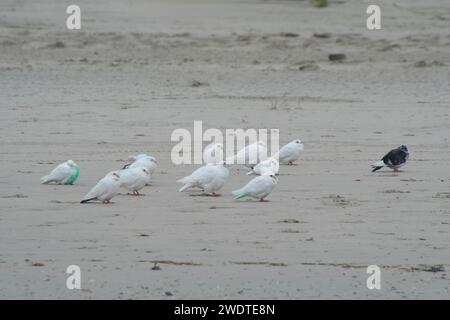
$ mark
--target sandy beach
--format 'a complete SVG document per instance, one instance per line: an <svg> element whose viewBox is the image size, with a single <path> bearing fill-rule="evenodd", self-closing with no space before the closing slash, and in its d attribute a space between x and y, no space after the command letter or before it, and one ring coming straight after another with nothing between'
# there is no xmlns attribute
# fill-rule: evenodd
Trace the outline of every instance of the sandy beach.
<svg viewBox="0 0 450 320"><path fill-rule="evenodd" d="M94 1L76 0L82 11L81 31L65 28L67 2L52 0L28 1L1 0L0 10L0 299L449 299L450 289L450 5L449 1L375 1L382 9L382 30L368 31L366 25L368 1L332 0L327 8L316 8L307 1L199 1ZM281 166L277 188L267 197L271 202L234 201L230 192L250 181L243 166L231 166L230 176L219 197L197 196L195 192L179 193L176 181L196 169L198 165L174 165L170 157L172 132L179 127L193 130L194 120L202 120L204 128L280 128L280 145L301 138L306 148L296 166ZM105 173L122 167L129 155L144 152L158 158L153 185L145 188L141 197L118 194L110 205L78 203ZM74 186L41 185L39 179L58 164L71 158L81 166L81 177ZM400 144L408 145L412 157L399 173L386 169L371 174L369 165ZM81 267L81 290L67 290L65 270L70 264ZM381 267L381 290L369 290L366 285L368 265ZM346 59L338 62L329 60L329 54L345 54Z"/></svg>

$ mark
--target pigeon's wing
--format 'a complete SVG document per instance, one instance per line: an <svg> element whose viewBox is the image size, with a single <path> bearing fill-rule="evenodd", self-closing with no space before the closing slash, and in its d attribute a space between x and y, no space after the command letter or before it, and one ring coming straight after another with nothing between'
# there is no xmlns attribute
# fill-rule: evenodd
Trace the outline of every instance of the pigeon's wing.
<svg viewBox="0 0 450 320"><path fill-rule="evenodd" d="M291 160L296 160L299 155L301 151L300 152L301 149L296 145L292 143L290 143L286 145L282 147L282 148L279 152L279 161L284 162L293 161Z"/></svg>
<svg viewBox="0 0 450 320"><path fill-rule="evenodd" d="M120 171L119 176L120 174L120 179L121 185L127 188L129 188L135 181L137 177L136 172L133 168L127 168L129 169L124 169Z"/></svg>
<svg viewBox="0 0 450 320"><path fill-rule="evenodd" d="M207 184L213 181L214 177L217 173L216 169L214 165L206 165L195 170L192 174L181 179L176 181L185 185L178 191L183 191L191 187L202 187Z"/></svg>
<svg viewBox="0 0 450 320"><path fill-rule="evenodd" d="M245 188L246 189L245 191L249 194L257 197L266 193L273 188L273 183L271 179L266 176L261 176L256 178L249 182Z"/></svg>
<svg viewBox="0 0 450 320"><path fill-rule="evenodd" d="M42 178L41 181L43 184L53 182L63 183L67 179L73 174L73 170L70 166L65 163L59 165L54 169L52 170L50 174Z"/></svg>
<svg viewBox="0 0 450 320"><path fill-rule="evenodd" d="M202 167L193 172L191 176L192 180L201 185L205 185L206 184L211 183L218 174L217 169L215 166L211 165L207 165Z"/></svg>
<svg viewBox="0 0 450 320"><path fill-rule="evenodd" d="M138 158L136 161L131 164L128 168L135 168L142 167L146 168L151 174L156 169L157 165L156 163L151 160L149 156L145 156L145 157Z"/></svg>
<svg viewBox="0 0 450 320"><path fill-rule="evenodd" d="M247 196L255 197L256 198L260 198L264 197L271 192L274 186L272 180L266 176L258 176L249 182L247 185L240 189L231 192L233 193L235 199L240 199Z"/></svg>
<svg viewBox="0 0 450 320"><path fill-rule="evenodd" d="M214 192L218 191L219 190L224 186L229 175L229 173L228 169L219 165L220 166L214 166L214 171L211 172L212 180L205 185L205 191Z"/></svg>
<svg viewBox="0 0 450 320"><path fill-rule="evenodd" d="M99 181L83 199L83 200L87 200L94 199L100 197L105 194L108 193L111 188L111 186L112 182L108 178L104 178Z"/></svg>
<svg viewBox="0 0 450 320"><path fill-rule="evenodd" d="M407 158L407 154L401 150L399 149L395 149L393 150L392 150L387 154L382 159L384 163L395 166L405 163Z"/></svg>
<svg viewBox="0 0 450 320"><path fill-rule="evenodd" d="M150 175L148 175L142 171L142 168L131 168L133 169L122 170L120 174L120 181L122 186L131 191L138 191L143 188L146 184L150 183Z"/></svg>

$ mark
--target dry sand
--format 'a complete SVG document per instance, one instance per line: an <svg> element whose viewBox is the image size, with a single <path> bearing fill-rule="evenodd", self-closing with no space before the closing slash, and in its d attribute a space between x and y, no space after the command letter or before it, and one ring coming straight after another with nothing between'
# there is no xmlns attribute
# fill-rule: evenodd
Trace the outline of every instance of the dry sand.
<svg viewBox="0 0 450 320"><path fill-rule="evenodd" d="M127 299L218 299L399 298L449 298L450 238L449 104L450 100L450 4L446 1L381 1L383 31L368 31L365 27L367 1L332 1L328 8L316 9L306 1L130 1L74 1L82 8L82 30L70 31L65 28L66 3L54 0L29 1L1 0L0 11L0 298ZM281 128L281 144L296 138L304 139L305 151L298 166L281 166L279 182L268 203L234 202L229 192L249 181L244 169L234 167L221 197L200 197L177 192L176 180L192 171L197 166L174 166L170 160L170 135L175 128L192 129L194 120L203 120L205 128ZM152 187L145 188L143 197L117 196L113 205L79 205L80 198L108 171L119 168L128 155L143 152L153 154L159 162ZM39 178L66 159L74 159L81 167L81 178L75 186L39 185ZM369 165L390 149L406 143L411 151L411 160L400 174L386 170L372 175ZM82 267L82 290L66 290L66 267L74 263ZM381 290L366 289L366 266L375 264L382 268ZM329 53L344 53L348 57L342 64L328 61ZM151 270L156 260L160 270ZM194 80L205 84L192 86Z"/></svg>

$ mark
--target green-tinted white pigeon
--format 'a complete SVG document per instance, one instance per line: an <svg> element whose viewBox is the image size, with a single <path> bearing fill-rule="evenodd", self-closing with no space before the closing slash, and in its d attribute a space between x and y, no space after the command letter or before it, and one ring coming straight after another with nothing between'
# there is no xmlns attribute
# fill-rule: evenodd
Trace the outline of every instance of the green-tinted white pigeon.
<svg viewBox="0 0 450 320"><path fill-rule="evenodd" d="M80 174L80 168L73 160L69 160L65 162L60 164L56 168L52 170L50 174L41 178L41 183L44 184L54 183L61 184L66 184L73 185L78 178Z"/></svg>
<svg viewBox="0 0 450 320"><path fill-rule="evenodd" d="M234 199L240 199L246 197L251 197L255 198L260 199L261 202L265 202L269 201L265 199L272 191L277 183L277 179L275 175L270 173L266 173L253 179L246 185L242 188L231 192L234 196Z"/></svg>

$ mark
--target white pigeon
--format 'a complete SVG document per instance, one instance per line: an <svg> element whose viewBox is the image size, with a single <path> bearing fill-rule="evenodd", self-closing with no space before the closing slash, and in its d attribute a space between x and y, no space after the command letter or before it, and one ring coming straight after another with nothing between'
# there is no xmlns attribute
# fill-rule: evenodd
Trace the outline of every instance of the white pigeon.
<svg viewBox="0 0 450 320"><path fill-rule="evenodd" d="M155 158L151 156L149 156L145 154L140 154L140 155L128 158L132 161L132 162L124 167L123 169L130 168L135 168L142 167L146 168L149 172L151 175L157 167L157 162Z"/></svg>
<svg viewBox="0 0 450 320"><path fill-rule="evenodd" d="M99 181L83 199L80 203L86 203L92 200L98 200L104 203L110 203L110 201L119 191L121 184L120 178L120 174L116 171L112 171Z"/></svg>
<svg viewBox="0 0 450 320"><path fill-rule="evenodd" d="M203 154L203 161L207 164L215 164L223 162L224 155L223 146L221 143L212 143L205 147Z"/></svg>
<svg viewBox="0 0 450 320"><path fill-rule="evenodd" d="M72 160L69 160L59 165L54 169L52 170L50 174L41 178L41 183L46 184L54 182L58 184L72 184L78 179L80 172L79 166Z"/></svg>
<svg viewBox="0 0 450 320"><path fill-rule="evenodd" d="M251 167L267 159L267 148L266 144L262 141L258 141L254 143L243 148L234 156L229 157L225 160L227 164L243 164L248 167Z"/></svg>
<svg viewBox="0 0 450 320"><path fill-rule="evenodd" d="M262 161L255 166L250 168L252 170L248 172L247 175L251 175L255 174L257 175L261 175L265 173L271 173L275 175L279 172L279 162L274 158L272 157Z"/></svg>
<svg viewBox="0 0 450 320"><path fill-rule="evenodd" d="M197 169L192 174L181 179L176 182L184 184L178 191L181 192L189 188L198 188L202 189L204 193L213 195L214 196L220 196L216 192L221 189L224 185L228 177L229 173L225 163L213 165L214 164L208 164Z"/></svg>
<svg viewBox="0 0 450 320"><path fill-rule="evenodd" d="M133 195L139 196L139 190L140 190L150 183L151 176L147 168L141 167L136 167L132 168L124 169L119 172L120 178L121 186L134 193Z"/></svg>
<svg viewBox="0 0 450 320"><path fill-rule="evenodd" d="M279 163L282 164L286 164L293 165L293 162L297 160L300 156L301 152L304 150L304 146L301 140L294 140L289 143L285 145L272 157L277 158L278 158Z"/></svg>
<svg viewBox="0 0 450 320"><path fill-rule="evenodd" d="M231 192L234 196L234 199L240 199L246 197L251 197L255 198L260 199L261 202L265 202L269 201L265 199L272 191L277 183L277 179L275 175L268 173L266 173L253 179L246 185L242 188Z"/></svg>

